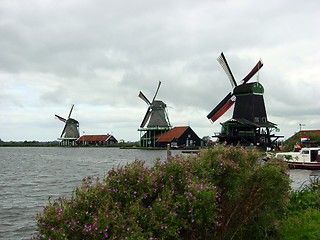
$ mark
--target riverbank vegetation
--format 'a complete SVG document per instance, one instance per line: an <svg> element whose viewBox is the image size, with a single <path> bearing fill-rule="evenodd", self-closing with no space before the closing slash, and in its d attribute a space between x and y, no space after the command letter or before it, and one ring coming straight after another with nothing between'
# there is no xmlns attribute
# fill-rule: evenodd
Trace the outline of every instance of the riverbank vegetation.
<svg viewBox="0 0 320 240"><path fill-rule="evenodd" d="M293 209L302 214L301 218L315 217L314 226L319 225L319 205L312 208L305 207L302 213L299 203L299 199L303 198L307 206L320 194L309 196L307 189L302 193L290 193L290 180L288 176L286 163L273 159L263 164L260 159L260 153L253 149L237 146L218 145L212 148L200 150L199 155L177 156L161 163L160 159L153 167L145 167L144 162L137 160L132 163L116 167L110 170L104 179L96 179L92 176L85 177L81 186L75 190L70 198L62 197L56 200L49 200L42 213L37 214L37 229L35 239L192 239L285 239L290 232L298 218L294 213Z"/></svg>
<svg viewBox="0 0 320 240"><path fill-rule="evenodd" d="M312 141L304 142L306 143L301 142L301 134L297 134L288 139L284 142L283 141L283 146L282 151L288 152L289 151L297 151L300 149L295 149L296 144L297 145L300 145L301 147L308 146L318 146L320 142L320 137L318 134L314 133L308 133L308 138Z"/></svg>
<svg viewBox="0 0 320 240"><path fill-rule="evenodd" d="M302 239L315 240L320 239L320 227L319 229L320 221L320 181L319 177L315 177L310 179L310 184L306 185L301 189L294 191L290 194L290 199L285 212L282 217L279 221L277 225L277 230L279 234L279 239L298 240Z"/></svg>
<svg viewBox="0 0 320 240"><path fill-rule="evenodd" d="M55 147L59 146L59 142L57 141L49 141L45 142L35 141L30 141L24 140L26 141L10 141L8 142L0 141L0 147Z"/></svg>

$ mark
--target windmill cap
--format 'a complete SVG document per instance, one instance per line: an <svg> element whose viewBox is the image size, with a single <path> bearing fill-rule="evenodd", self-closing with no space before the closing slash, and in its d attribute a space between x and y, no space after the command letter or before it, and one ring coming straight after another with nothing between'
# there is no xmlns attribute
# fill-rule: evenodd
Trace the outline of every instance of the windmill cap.
<svg viewBox="0 0 320 240"><path fill-rule="evenodd" d="M163 101L159 100L154 100L152 103L153 107L161 107L159 108L163 107L166 107L166 105Z"/></svg>
<svg viewBox="0 0 320 240"><path fill-rule="evenodd" d="M262 85L258 82L252 82L254 83L250 83L242 84L234 88L233 94L236 96L239 95L249 94L253 94L262 95L264 93L264 89Z"/></svg>

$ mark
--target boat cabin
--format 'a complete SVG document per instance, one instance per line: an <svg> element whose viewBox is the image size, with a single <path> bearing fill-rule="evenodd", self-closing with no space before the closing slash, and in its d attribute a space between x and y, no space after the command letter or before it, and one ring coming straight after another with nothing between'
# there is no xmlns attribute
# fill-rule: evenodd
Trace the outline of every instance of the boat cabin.
<svg viewBox="0 0 320 240"><path fill-rule="evenodd" d="M298 162L320 162L320 147L315 147L311 148L303 148L298 152L290 152L278 153L276 154L276 158L282 158L287 161Z"/></svg>

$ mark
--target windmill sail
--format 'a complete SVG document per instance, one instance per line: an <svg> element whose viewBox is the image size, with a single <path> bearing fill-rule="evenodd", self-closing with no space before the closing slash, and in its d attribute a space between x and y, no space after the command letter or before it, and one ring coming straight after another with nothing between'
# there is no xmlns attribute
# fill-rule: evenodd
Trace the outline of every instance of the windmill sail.
<svg viewBox="0 0 320 240"><path fill-rule="evenodd" d="M70 110L68 117L68 120L70 118L72 111L74 107L74 104L73 104Z"/></svg>
<svg viewBox="0 0 320 240"><path fill-rule="evenodd" d="M65 124L65 125L60 136L60 138L62 138L66 130L67 126L67 124Z"/></svg>
<svg viewBox="0 0 320 240"><path fill-rule="evenodd" d="M161 83L161 81L159 81L157 89L152 101L152 103L155 99L158 93Z"/></svg>
<svg viewBox="0 0 320 240"><path fill-rule="evenodd" d="M228 77L233 88L236 86L237 86L237 84L233 75L229 66L225 57L223 53L221 53L221 54L217 59L220 64L224 70Z"/></svg>
<svg viewBox="0 0 320 240"><path fill-rule="evenodd" d="M213 109L207 116L207 118L214 122L219 118L234 104L235 100L232 93L231 95L231 92Z"/></svg>
<svg viewBox="0 0 320 240"><path fill-rule="evenodd" d="M227 110L231 108L235 101L235 99L234 95L230 92L211 112L207 115L207 118L214 122L222 116ZM224 55L223 52L222 52L220 56L217 59L217 60L220 64L227 75L233 88L237 86L236 80L235 79L230 68Z"/></svg>
<svg viewBox="0 0 320 240"><path fill-rule="evenodd" d="M263 64L263 63L260 59L259 61L254 67L248 74L245 78L242 79L243 84L247 82L262 68Z"/></svg>
<svg viewBox="0 0 320 240"><path fill-rule="evenodd" d="M148 100L144 94L140 91L138 97L139 97L149 105L151 105L150 101Z"/></svg>
<svg viewBox="0 0 320 240"><path fill-rule="evenodd" d="M57 115L54 116L57 117L60 121L65 122L66 122L66 119Z"/></svg>
<svg viewBox="0 0 320 240"><path fill-rule="evenodd" d="M151 115L150 106L147 110L147 111L140 126L142 128L145 126L149 119Z"/></svg>

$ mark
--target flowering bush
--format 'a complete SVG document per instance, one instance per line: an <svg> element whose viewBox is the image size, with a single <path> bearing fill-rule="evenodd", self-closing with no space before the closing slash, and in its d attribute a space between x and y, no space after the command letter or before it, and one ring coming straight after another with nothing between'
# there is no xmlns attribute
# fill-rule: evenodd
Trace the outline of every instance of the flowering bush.
<svg viewBox="0 0 320 240"><path fill-rule="evenodd" d="M144 167L144 162L137 160L133 163L111 169L107 177L101 180L90 177L84 178L82 186L76 189L70 199L59 198L53 202L49 201L42 213L37 215L37 239L208 239L225 239L258 238L268 233L278 215L282 210L290 187L285 165L275 160L262 164L259 160L259 154L255 150L237 146L219 145L213 148L201 150L197 156L177 156L164 162L158 161L150 168Z"/></svg>

